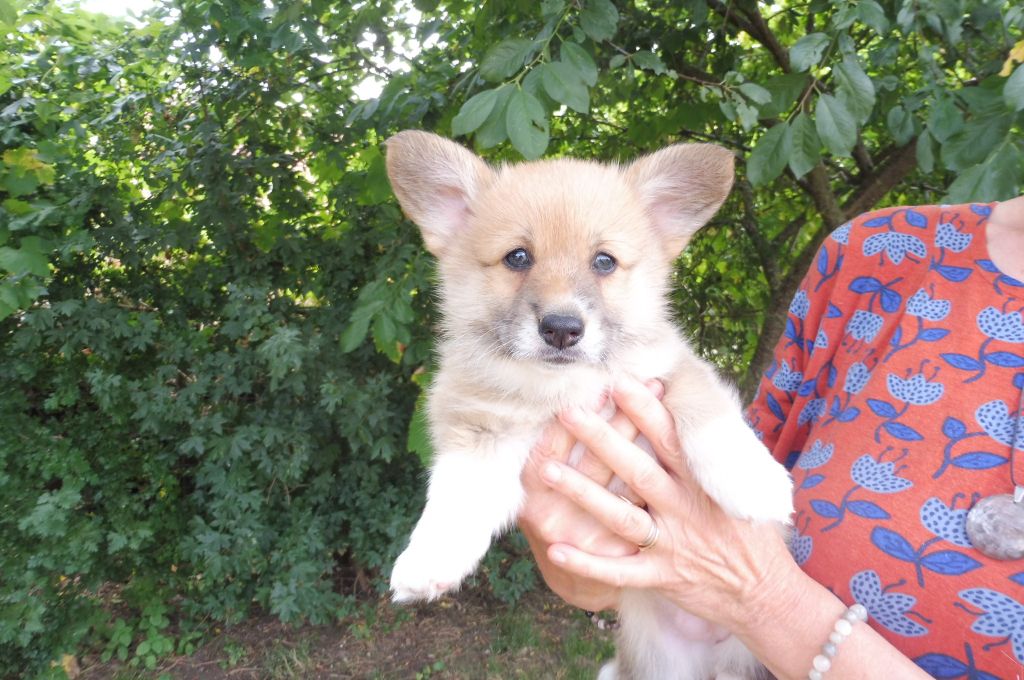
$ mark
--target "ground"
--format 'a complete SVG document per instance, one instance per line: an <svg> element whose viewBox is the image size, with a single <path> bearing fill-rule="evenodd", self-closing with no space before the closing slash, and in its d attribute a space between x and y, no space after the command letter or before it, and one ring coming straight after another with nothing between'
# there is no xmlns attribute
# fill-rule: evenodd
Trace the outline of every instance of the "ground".
<svg viewBox="0 0 1024 680"><path fill-rule="evenodd" d="M165 678L186 680L341 679L496 679L514 678L593 679L602 662L613 654L612 633L593 624L580 610L570 607L541 587L525 595L514 608L502 603L481 588L468 590L434 603L400 608L385 601L367 602L361 616L342 620L337 625L294 627L283 625L274 619L252 620L225 630L199 648L193 655L168 658L154 672L83 659L78 680L136 680Z"/></svg>

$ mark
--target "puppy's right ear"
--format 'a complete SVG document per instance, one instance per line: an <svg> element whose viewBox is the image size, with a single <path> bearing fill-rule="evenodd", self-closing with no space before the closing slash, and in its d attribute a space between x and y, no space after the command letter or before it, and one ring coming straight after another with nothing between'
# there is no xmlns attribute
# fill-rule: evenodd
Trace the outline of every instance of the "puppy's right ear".
<svg viewBox="0 0 1024 680"><path fill-rule="evenodd" d="M451 240L466 228L470 214L470 205L479 190L491 180L493 172L487 164L467 149L445 138L426 132L408 130L395 135L386 141L386 166L392 187L405 213L420 227L427 249L436 256L442 256Z"/></svg>

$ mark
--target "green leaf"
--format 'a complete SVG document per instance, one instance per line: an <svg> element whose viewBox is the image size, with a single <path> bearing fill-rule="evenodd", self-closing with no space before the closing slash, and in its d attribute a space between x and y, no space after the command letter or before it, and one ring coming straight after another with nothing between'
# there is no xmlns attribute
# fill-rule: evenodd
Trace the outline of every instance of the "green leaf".
<svg viewBox="0 0 1024 680"><path fill-rule="evenodd" d="M366 173L360 185L357 197L358 202L363 205L377 205L391 200L392 192L387 174L385 159L379 147L372 146L367 148L359 154L359 159L367 165ZM275 235L272 240L277 240Z"/></svg>
<svg viewBox="0 0 1024 680"><path fill-rule="evenodd" d="M859 0L856 4L856 13L861 22L870 27L878 34L884 36L888 30L890 25L889 21L883 8L876 0Z"/></svg>
<svg viewBox="0 0 1024 680"><path fill-rule="evenodd" d="M0 0L0 23L12 27L16 24L18 15L17 11L10 1L11 0Z"/></svg>
<svg viewBox="0 0 1024 680"><path fill-rule="evenodd" d="M631 56L631 59L636 66L642 69L651 71L658 75L662 75L666 73L667 69L663 61L659 55L652 51L645 50L637 52Z"/></svg>
<svg viewBox="0 0 1024 680"><path fill-rule="evenodd" d="M737 100L735 103L735 109L743 129L748 132L758 125L758 110L752 106L748 105L746 102Z"/></svg>
<svg viewBox="0 0 1024 680"><path fill-rule="evenodd" d="M808 75L803 73L791 73L774 76L764 83L764 87L771 93L772 100L769 104L760 107L761 116L770 117L780 116L788 111L795 104L807 85L810 79Z"/></svg>
<svg viewBox="0 0 1024 680"><path fill-rule="evenodd" d="M360 346L368 333L371 320L370 315L354 315L340 337L340 348L342 353L348 353Z"/></svg>
<svg viewBox="0 0 1024 680"><path fill-rule="evenodd" d="M510 85L503 85L497 89L496 101L487 119L474 135L474 140L482 149L491 148L505 141L508 137L506 121L507 105L515 88Z"/></svg>
<svg viewBox="0 0 1024 680"><path fill-rule="evenodd" d="M954 203L981 202L1009 199L1019 194L1018 188L1024 175L1021 150L1011 143L1006 143L984 161L961 172L949 188L946 196L942 201Z"/></svg>
<svg viewBox="0 0 1024 680"><path fill-rule="evenodd" d="M535 48L534 41L521 38L513 38L502 41L488 51L480 66L479 72L481 77L492 82L499 82L517 73L524 65L527 58Z"/></svg>
<svg viewBox="0 0 1024 680"><path fill-rule="evenodd" d="M512 94L509 101L506 114L506 123L509 139L514 147L528 160L539 158L546 150L549 139L549 131L547 118L543 107L535 97L521 89L517 88Z"/></svg>
<svg viewBox="0 0 1024 680"><path fill-rule="evenodd" d="M962 130L949 138L941 147L941 156L944 166L949 170L960 171L981 162L1003 142L1011 129L1012 117L1008 114L1004 116L986 117L972 120L964 126Z"/></svg>
<svg viewBox="0 0 1024 680"><path fill-rule="evenodd" d="M589 112L589 91L573 66L563 62L551 62L540 67L542 81L545 90L550 97L556 101L565 104L577 112L584 113Z"/></svg>
<svg viewBox="0 0 1024 680"><path fill-rule="evenodd" d="M42 278L49 275L48 259L46 254L24 246L27 239L22 239L22 248L14 248L0 245L0 267L10 273L15 275L29 273Z"/></svg>
<svg viewBox="0 0 1024 680"><path fill-rule="evenodd" d="M433 457L433 448L429 430L429 425L427 415L427 399L428 393L426 384L421 387L421 391L417 398L412 417L410 421L407 438L407 448L409 452L415 453L424 467L429 467Z"/></svg>
<svg viewBox="0 0 1024 680"><path fill-rule="evenodd" d="M770 128L763 134L754 147L747 163L747 175L752 185L757 186L766 184L779 176L785 167L789 158L790 136L789 126L785 123L780 123Z"/></svg>
<svg viewBox="0 0 1024 680"><path fill-rule="evenodd" d="M790 49L789 53L791 65L794 70L800 72L806 71L820 62L826 49L830 43L830 39L828 35L819 32L809 34L800 38Z"/></svg>
<svg viewBox="0 0 1024 680"><path fill-rule="evenodd" d="M940 143L944 143L951 137L962 130L964 126L963 117L952 97L945 97L932 106L927 121L927 128L932 137Z"/></svg>
<svg viewBox="0 0 1024 680"><path fill-rule="evenodd" d="M896 106L891 109L887 115L887 123L889 130L898 146L902 146L906 144L913 138L915 131L914 121L912 116L906 109L901 106Z"/></svg>
<svg viewBox="0 0 1024 680"><path fill-rule="evenodd" d="M563 12L565 5L565 0L543 0L540 2L542 15L546 20L548 19L555 18Z"/></svg>
<svg viewBox="0 0 1024 680"><path fill-rule="evenodd" d="M754 83L747 82L739 85L737 89L748 99L754 103L760 105L766 105L772 103L772 94L765 88Z"/></svg>
<svg viewBox="0 0 1024 680"><path fill-rule="evenodd" d="M1024 64L1020 64L1013 72L1005 83L1003 93L1005 101L1012 111L1016 112L1024 109Z"/></svg>
<svg viewBox="0 0 1024 680"><path fill-rule="evenodd" d="M849 156L857 138L857 128L855 120L847 108L832 95L821 94L815 108L815 123L818 134L825 146L833 155L842 157Z"/></svg>
<svg viewBox="0 0 1024 680"><path fill-rule="evenodd" d="M856 58L848 55L842 62L834 68L834 73L838 87L838 97L849 109L854 115L857 121L862 124L866 123L869 118L874 107L876 98L874 84L861 67Z"/></svg>
<svg viewBox="0 0 1024 680"><path fill-rule="evenodd" d="M475 95L465 102L460 109L458 114L452 119L452 136L460 136L468 134L480 128L491 114L498 99L498 89L489 89Z"/></svg>
<svg viewBox="0 0 1024 680"><path fill-rule="evenodd" d="M5 280L0 283L0 322L15 312L19 308L17 304L12 304L9 298L8 293L11 288Z"/></svg>
<svg viewBox="0 0 1024 680"><path fill-rule="evenodd" d="M598 74L598 69L590 54L581 46L572 42L563 42L561 48L561 60L570 64L575 68L581 80L588 86L592 87L597 84Z"/></svg>
<svg viewBox="0 0 1024 680"><path fill-rule="evenodd" d="M934 141L932 137L927 130L923 130L918 138L916 148L916 157L918 166L921 171L925 173L930 173L934 170L935 164Z"/></svg>
<svg viewBox="0 0 1024 680"><path fill-rule="evenodd" d="M814 123L806 113L802 112L795 117L790 126L791 134L791 148L789 156L789 166L794 176L798 179L804 176L820 162L821 156L820 150L822 144L815 127Z"/></svg>
<svg viewBox="0 0 1024 680"><path fill-rule="evenodd" d="M586 35L596 42L600 42L611 39L614 35L619 21L619 12L610 0L587 0L580 15L580 25Z"/></svg>

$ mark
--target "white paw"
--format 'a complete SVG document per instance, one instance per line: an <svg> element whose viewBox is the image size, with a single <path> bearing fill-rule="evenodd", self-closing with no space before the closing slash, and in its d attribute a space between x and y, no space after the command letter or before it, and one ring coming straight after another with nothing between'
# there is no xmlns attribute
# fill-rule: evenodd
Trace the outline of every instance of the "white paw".
<svg viewBox="0 0 1024 680"><path fill-rule="evenodd" d="M705 424L696 431L689 434L684 442L691 468L705 491L730 515L737 518L763 522L789 523L793 512L792 481L787 470L775 460L750 429L738 418L724 417Z"/></svg>
<svg viewBox="0 0 1024 680"><path fill-rule="evenodd" d="M764 459L744 469L735 471L726 488L717 490L717 494L709 492L727 514L737 518L762 522L775 522L789 525L794 510L793 501L792 481L787 470L765 452Z"/></svg>
<svg viewBox="0 0 1024 680"><path fill-rule="evenodd" d="M450 591L455 590L459 587L466 576L474 570L487 546L482 550L466 550L467 546L457 546L438 542L427 545L414 541L397 559L391 574L390 586L393 602L404 603L422 600L431 601Z"/></svg>

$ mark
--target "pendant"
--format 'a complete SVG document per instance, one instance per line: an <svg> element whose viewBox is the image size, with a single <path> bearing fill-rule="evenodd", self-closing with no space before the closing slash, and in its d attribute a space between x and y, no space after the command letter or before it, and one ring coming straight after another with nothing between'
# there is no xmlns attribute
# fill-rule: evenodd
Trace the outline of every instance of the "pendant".
<svg viewBox="0 0 1024 680"><path fill-rule="evenodd" d="M1007 494L995 495L982 499L968 512L965 525L967 535L972 545L981 553L991 558L1001 560L1015 560L1024 558L1024 486L1017 486L1013 495Z"/></svg>

